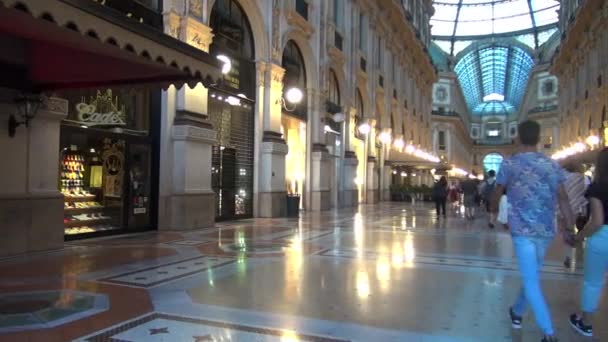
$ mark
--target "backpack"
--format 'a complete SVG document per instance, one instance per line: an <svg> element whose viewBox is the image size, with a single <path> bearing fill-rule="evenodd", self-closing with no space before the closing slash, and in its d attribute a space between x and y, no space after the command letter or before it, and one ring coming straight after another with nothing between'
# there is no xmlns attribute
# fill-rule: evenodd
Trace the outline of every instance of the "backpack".
<svg viewBox="0 0 608 342"><path fill-rule="evenodd" d="M490 200L494 192L496 185L496 181L489 183L486 179L483 189L483 193L482 195L484 200L486 201Z"/></svg>

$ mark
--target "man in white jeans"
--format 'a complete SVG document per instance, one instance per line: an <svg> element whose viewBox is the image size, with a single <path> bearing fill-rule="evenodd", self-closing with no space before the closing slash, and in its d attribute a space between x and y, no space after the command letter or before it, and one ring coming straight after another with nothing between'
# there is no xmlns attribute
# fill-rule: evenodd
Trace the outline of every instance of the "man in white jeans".
<svg viewBox="0 0 608 342"><path fill-rule="evenodd" d="M540 273L547 248L555 236L555 228L556 196L567 227L575 225L564 184L566 177L565 172L559 165L537 150L540 137L540 125L534 121L525 121L518 126L518 152L503 162L496 180L497 184L491 211L496 212L500 196L507 190L510 207L508 219L522 282L522 289L515 304L509 310L513 328L521 328L522 317L529 304L535 315L536 320L544 335L542 342L552 342L556 341L550 312L540 287Z"/></svg>

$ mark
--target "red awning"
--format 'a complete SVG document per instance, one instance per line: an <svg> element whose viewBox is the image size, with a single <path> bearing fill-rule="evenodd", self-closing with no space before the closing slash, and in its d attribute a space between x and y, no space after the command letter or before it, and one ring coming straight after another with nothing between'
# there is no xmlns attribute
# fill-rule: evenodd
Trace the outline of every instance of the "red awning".
<svg viewBox="0 0 608 342"><path fill-rule="evenodd" d="M157 47L156 51L147 51L140 56L135 52L137 41L128 44L126 49L57 25L52 21L36 18L29 13L0 6L0 37L5 36L22 43L16 45L22 49L23 63L28 79L26 83L31 89L40 91L49 90L152 83L164 86L175 84L179 86L184 83L195 84L202 81L212 82L220 77L219 63L210 63L208 55L202 51L198 52L207 59L197 61L190 53L181 58L175 50L170 51L172 60L166 61L161 53L173 48L151 40L146 37L142 37L147 48ZM186 44L175 39L169 38L176 44ZM181 62L179 66L175 58Z"/></svg>

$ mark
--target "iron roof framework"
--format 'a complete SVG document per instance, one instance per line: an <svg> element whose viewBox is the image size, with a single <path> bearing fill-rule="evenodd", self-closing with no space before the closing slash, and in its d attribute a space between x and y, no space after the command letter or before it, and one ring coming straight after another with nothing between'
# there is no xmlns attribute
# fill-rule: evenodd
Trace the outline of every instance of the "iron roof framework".
<svg viewBox="0 0 608 342"><path fill-rule="evenodd" d="M507 36L512 36L534 49L538 49L557 29L559 1L553 0L436 0L432 2L436 12L431 19L431 33L435 42L449 55L455 56L473 41L481 38Z"/></svg>

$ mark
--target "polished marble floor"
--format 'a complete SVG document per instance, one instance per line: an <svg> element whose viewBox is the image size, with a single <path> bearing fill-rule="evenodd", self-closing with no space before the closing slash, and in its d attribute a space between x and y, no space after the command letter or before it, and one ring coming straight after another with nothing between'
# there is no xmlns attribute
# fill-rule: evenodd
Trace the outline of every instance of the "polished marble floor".
<svg viewBox="0 0 608 342"><path fill-rule="evenodd" d="M71 242L62 250L0 260L0 341L291 341L540 341L540 336L532 314L526 314L522 331L513 331L506 313L520 286L509 233L501 228L488 229L483 216L472 222L463 219L456 209L445 219L436 219L430 206L422 204L383 203L336 211L302 214L301 219L256 219L222 223L211 229L189 232L162 232ZM584 341L571 331L566 320L569 313L577 308L582 272L580 268L565 269L562 260L567 250L557 239L550 249L542 273L543 285L561 341ZM604 298L595 325L596 341L608 341L607 311L608 300Z"/></svg>

